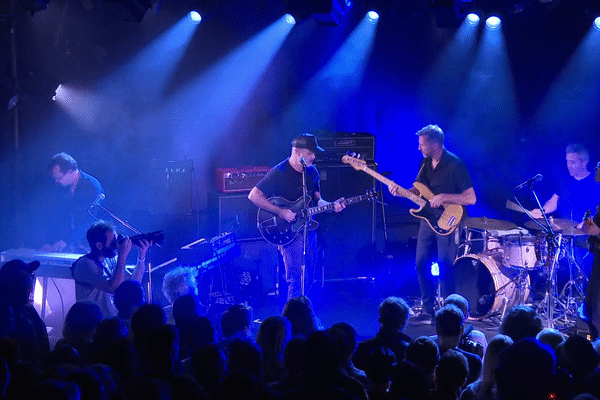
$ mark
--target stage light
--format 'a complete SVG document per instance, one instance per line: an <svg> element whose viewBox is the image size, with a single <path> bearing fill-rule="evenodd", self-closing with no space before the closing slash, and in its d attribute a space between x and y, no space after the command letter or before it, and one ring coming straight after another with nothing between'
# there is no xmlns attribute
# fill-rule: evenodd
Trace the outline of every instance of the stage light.
<svg viewBox="0 0 600 400"><path fill-rule="evenodd" d="M500 28L501 24L501 20L499 17L495 16L490 16L486 21L486 27L490 30L497 30Z"/></svg>
<svg viewBox="0 0 600 400"><path fill-rule="evenodd" d="M58 84L60 85L56 88L55 93L55 94L52 98L53 101L56 101L57 97L58 95L59 97L61 90L62 92L62 84Z"/></svg>
<svg viewBox="0 0 600 400"><path fill-rule="evenodd" d="M476 26L478 25L480 21L480 17L476 14L474 13L469 13L466 17L466 23L471 26Z"/></svg>
<svg viewBox="0 0 600 400"><path fill-rule="evenodd" d="M199 24L201 22L202 18L200 14L196 11L191 11L188 15L189 20L193 23L195 24Z"/></svg>
<svg viewBox="0 0 600 400"><path fill-rule="evenodd" d="M367 11L366 18L367 20L372 23L377 23L379 19L379 14L375 11L369 11L368 13Z"/></svg>
<svg viewBox="0 0 600 400"><path fill-rule="evenodd" d="M594 21L594 25L595 29L599 30L600 32L600 17L597 17Z"/></svg>
<svg viewBox="0 0 600 400"><path fill-rule="evenodd" d="M295 17L288 13L284 16L286 22L289 24L293 25L297 24L296 23Z"/></svg>

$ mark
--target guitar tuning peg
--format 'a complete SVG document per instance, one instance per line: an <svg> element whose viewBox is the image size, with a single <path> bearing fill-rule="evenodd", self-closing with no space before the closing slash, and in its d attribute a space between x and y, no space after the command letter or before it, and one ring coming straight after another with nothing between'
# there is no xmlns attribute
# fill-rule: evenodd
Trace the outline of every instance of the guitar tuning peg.
<svg viewBox="0 0 600 400"><path fill-rule="evenodd" d="M357 158L362 160L362 158L361 154L357 154Z"/></svg>
<svg viewBox="0 0 600 400"><path fill-rule="evenodd" d="M349 152L352 157L356 157L358 155L354 152L350 152L349 150Z"/></svg>

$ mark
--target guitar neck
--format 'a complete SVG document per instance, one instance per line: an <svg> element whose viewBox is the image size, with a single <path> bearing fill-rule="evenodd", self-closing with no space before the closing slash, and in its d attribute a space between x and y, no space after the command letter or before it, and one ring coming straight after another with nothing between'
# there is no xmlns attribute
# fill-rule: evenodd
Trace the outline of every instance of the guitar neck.
<svg viewBox="0 0 600 400"><path fill-rule="evenodd" d="M318 214L329 211L334 209L334 203L328 203L330 204L320 206L312 207L308 209L308 215L310 216ZM356 203L362 201L366 199L371 196L369 194L365 194L342 200L340 203L347 205Z"/></svg>
<svg viewBox="0 0 600 400"><path fill-rule="evenodd" d="M407 198L422 207L426 202L422 198L406 189L398 185L399 189L399 194L403 197ZM379 181L383 183L387 186L389 186L395 182L385 177L379 173L368 167L364 167L363 171L364 171Z"/></svg>

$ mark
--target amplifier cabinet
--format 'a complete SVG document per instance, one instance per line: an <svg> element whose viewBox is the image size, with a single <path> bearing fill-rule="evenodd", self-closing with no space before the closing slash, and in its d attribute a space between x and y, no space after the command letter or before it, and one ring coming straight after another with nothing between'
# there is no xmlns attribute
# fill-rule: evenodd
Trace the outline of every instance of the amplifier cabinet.
<svg viewBox="0 0 600 400"><path fill-rule="evenodd" d="M327 213L321 214L316 217L320 224L319 229L319 241L321 249L325 280L336 279L346 279L372 276L370 256L375 240L375 219L376 203L367 201L363 201L349 206L340 213ZM318 167L321 177L321 192L324 199L328 201L333 201L341 197L347 198L364 194L375 187L376 180L365 172L356 170L349 165L323 165ZM373 163L367 163L369 168L377 171L377 165Z"/></svg>
<svg viewBox="0 0 600 400"><path fill-rule="evenodd" d="M249 192L272 168L265 166L247 166L249 167L233 168L217 168L215 171L215 187L219 192L224 193Z"/></svg>
<svg viewBox="0 0 600 400"><path fill-rule="evenodd" d="M322 134L317 137L319 146L325 149L325 153L316 153L316 162L331 163L335 163L340 164L343 155L350 151L361 155L364 160L368 162L374 162L375 158L375 137L373 134L361 132L360 133L348 132L337 132L335 133Z"/></svg>
<svg viewBox="0 0 600 400"><path fill-rule="evenodd" d="M257 216L258 208L248 198L246 193L236 194L223 194L211 193L209 197L209 201L211 212L218 228L218 232L212 232L215 234L220 234L226 232L234 232L236 239L240 240L249 239L257 239L262 238L257 226Z"/></svg>

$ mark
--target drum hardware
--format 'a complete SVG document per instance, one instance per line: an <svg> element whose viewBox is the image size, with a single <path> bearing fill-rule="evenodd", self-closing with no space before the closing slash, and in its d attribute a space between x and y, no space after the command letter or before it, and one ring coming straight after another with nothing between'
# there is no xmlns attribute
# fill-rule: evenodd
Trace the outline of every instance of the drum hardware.
<svg viewBox="0 0 600 400"><path fill-rule="evenodd" d="M508 268L502 264L502 252L489 252L491 253L471 254L457 258L454 264L456 283L456 292L466 298L471 305L471 318L479 320L498 315L502 318L507 309L524 302L529 297L529 276L526 269Z"/></svg>
<svg viewBox="0 0 600 400"><path fill-rule="evenodd" d="M500 220L494 219L490 219L486 217L470 217L465 220L464 225L467 227L477 229L484 231L501 230L506 230L515 229L518 227L514 223L507 221Z"/></svg>

